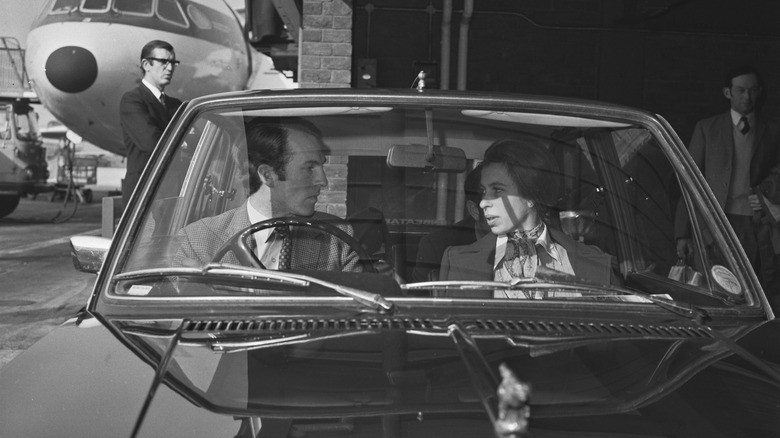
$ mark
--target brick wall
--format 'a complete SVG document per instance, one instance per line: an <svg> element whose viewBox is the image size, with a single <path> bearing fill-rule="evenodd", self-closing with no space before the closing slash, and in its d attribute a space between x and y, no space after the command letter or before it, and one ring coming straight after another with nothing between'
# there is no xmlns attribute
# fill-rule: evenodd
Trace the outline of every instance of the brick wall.
<svg viewBox="0 0 780 438"><path fill-rule="evenodd" d="M339 156L328 156L324 167L326 175L328 179L328 186L322 190L318 199L317 210L329 213L343 218L347 216L346 198L348 158Z"/></svg>
<svg viewBox="0 0 780 438"><path fill-rule="evenodd" d="M299 87L304 88L347 88L351 86L352 78L352 7L351 0L303 0L303 30L300 44L299 75Z"/></svg>
<svg viewBox="0 0 780 438"><path fill-rule="evenodd" d="M303 0L303 26L301 42L301 53L299 61L299 88L350 88L352 80L352 1L338 0ZM317 209L343 218L347 215L346 200L347 158L329 156L325 165L325 171L330 185L321 191L318 201Z"/></svg>

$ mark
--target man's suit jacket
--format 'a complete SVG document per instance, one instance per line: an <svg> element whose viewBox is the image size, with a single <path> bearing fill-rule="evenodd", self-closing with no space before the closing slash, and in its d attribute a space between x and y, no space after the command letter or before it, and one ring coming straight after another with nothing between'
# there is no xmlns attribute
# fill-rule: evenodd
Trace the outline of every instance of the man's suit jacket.
<svg viewBox="0 0 780 438"><path fill-rule="evenodd" d="M492 281L494 277L494 267L497 235L490 233L479 240L469 245L449 247L444 254L442 260L439 280L474 281ZM612 268L612 257L595 247L578 242L559 230L548 227L551 239L565 248L576 277L584 281L596 284L607 285L614 283L614 278ZM474 294L485 297L492 296L492 291L485 294ZM464 297L463 293L457 296Z"/></svg>
<svg viewBox="0 0 780 438"><path fill-rule="evenodd" d="M220 247L239 231L251 225L245 203L239 207L227 211L217 216L205 218L186 226L176 234L180 245L173 262L173 266L202 266L210 262ZM362 267L358 263L357 253L344 242L332 235L312 228L292 226L291 231L292 250L291 259L291 269L360 271ZM307 219L328 221L349 234L353 234L351 226L337 217L326 213L316 212L313 216ZM239 264L238 258L230 251L221 259L223 263ZM254 239L250 239L250 244L254 250Z"/></svg>
<svg viewBox="0 0 780 438"><path fill-rule="evenodd" d="M120 103L120 122L123 133L123 141L126 149L127 163L127 169L123 184L123 199L126 204L140 177L158 141L173 115L182 103L179 99L166 95L165 107L144 84L140 83L137 87L125 93L122 97Z"/></svg>
<svg viewBox="0 0 780 438"><path fill-rule="evenodd" d="M696 125L688 149L691 156L703 174L721 208L725 208L731 182L732 168L734 161L734 149L733 124L730 111L722 114L701 120ZM750 165L750 186L756 187L769 176L772 168L780 162L780 126L763 120L757 115L754 128L754 149ZM687 212L681 202L676 215L676 237L690 237L690 225Z"/></svg>

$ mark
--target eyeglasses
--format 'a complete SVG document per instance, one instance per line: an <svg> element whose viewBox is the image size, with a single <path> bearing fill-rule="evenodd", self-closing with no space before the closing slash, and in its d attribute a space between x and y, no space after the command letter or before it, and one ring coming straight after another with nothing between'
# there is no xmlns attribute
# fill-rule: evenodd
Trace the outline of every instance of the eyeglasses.
<svg viewBox="0 0 780 438"><path fill-rule="evenodd" d="M161 63L164 68L171 64L175 67L179 65L180 61L173 59L167 59L152 57L147 57L146 59L150 61L156 61L160 63Z"/></svg>

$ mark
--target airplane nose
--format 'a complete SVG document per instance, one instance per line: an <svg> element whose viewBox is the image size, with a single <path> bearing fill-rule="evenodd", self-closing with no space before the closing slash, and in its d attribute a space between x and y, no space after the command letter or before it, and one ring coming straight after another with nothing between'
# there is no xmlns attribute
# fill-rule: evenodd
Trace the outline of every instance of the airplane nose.
<svg viewBox="0 0 780 438"><path fill-rule="evenodd" d="M75 93L83 91L87 89L95 82L98 72L96 59L92 53L84 48L73 46L67 46L55 50L48 58L45 65L45 70L46 76L51 84L58 89L64 92Z"/></svg>

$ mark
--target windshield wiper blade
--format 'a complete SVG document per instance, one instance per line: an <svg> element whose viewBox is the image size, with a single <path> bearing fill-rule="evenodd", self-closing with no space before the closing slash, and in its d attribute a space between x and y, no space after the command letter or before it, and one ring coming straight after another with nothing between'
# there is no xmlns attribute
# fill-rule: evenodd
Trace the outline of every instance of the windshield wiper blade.
<svg viewBox="0 0 780 438"><path fill-rule="evenodd" d="M346 337L361 336L376 332L372 330L362 330L357 332L347 332L331 334L320 334L310 332L287 336L244 340L229 340L208 338L202 341L187 340L180 343L183 345L201 345L205 344L213 351L227 353L243 352L247 351L306 343L317 341L321 341L346 338Z"/></svg>
<svg viewBox="0 0 780 438"><path fill-rule="evenodd" d="M255 280L261 280L274 282L303 287L308 287L311 282L273 271L266 271L238 266L233 265L209 264L202 268L190 268L186 267L164 268L149 269L139 270L118 274L114 278L117 280L130 280L155 276L198 275L207 275L211 274L245 278L249 277Z"/></svg>
<svg viewBox="0 0 780 438"><path fill-rule="evenodd" d="M575 289L584 289L592 287L598 287L602 289L613 289L608 286L585 283L579 280L573 275L557 271L539 266L536 277L524 277L514 278L511 282L489 281L436 281L420 282L404 285L403 288L408 290L438 288L441 289L456 289L460 290L479 289L491 289L506 290L521 289L531 287L563 287Z"/></svg>
<svg viewBox="0 0 780 438"><path fill-rule="evenodd" d="M287 272L261 270L232 265L209 264L204 268L204 272L227 272L239 270L256 276L259 275L267 278L278 279L284 281L298 281L306 283L313 283L332 290L342 295L353 298L356 302L376 310L389 313L394 310L394 304L383 297L382 295L346 286L305 275Z"/></svg>
<svg viewBox="0 0 780 438"><path fill-rule="evenodd" d="M608 291L610 296L620 296L627 295L638 297L642 302L654 304L663 309L703 325L710 319L709 314L703 309L696 306L671 300L658 296L639 292L624 288L606 285L600 285L570 281L574 276L565 276L560 280L540 278L517 278L509 282L487 281L434 281L413 283L401 286L405 290L433 289L468 290L479 289L508 290L534 288L563 287L569 289L582 291L592 288Z"/></svg>
<svg viewBox="0 0 780 438"><path fill-rule="evenodd" d="M190 275L219 275L243 278L248 278L261 281L281 283L301 287L308 287L312 284L316 284L334 291L340 294L351 298L360 304L383 313L391 313L394 309L394 304L385 299L382 295L346 286L305 275L287 272L266 270L230 264L211 263L201 268L166 268L139 270L116 275L115 280L128 280L153 276Z"/></svg>

